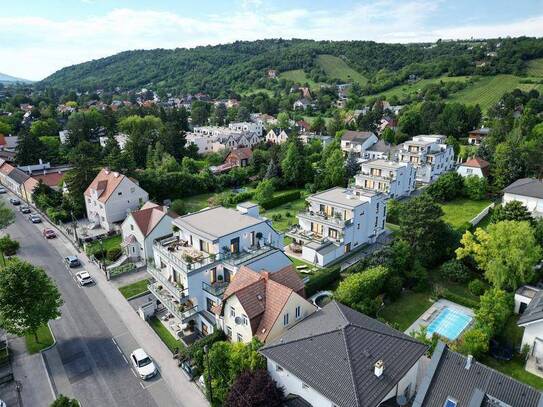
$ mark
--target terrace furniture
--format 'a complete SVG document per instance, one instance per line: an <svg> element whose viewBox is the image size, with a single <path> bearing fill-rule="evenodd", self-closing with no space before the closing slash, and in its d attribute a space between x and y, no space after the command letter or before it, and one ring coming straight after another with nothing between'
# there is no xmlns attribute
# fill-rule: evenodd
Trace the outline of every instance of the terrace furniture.
<svg viewBox="0 0 543 407"><path fill-rule="evenodd" d="M421 319L426 322L431 318L434 313L435 313L436 309L432 308L431 308L425 312L422 316Z"/></svg>
<svg viewBox="0 0 543 407"><path fill-rule="evenodd" d="M300 266L296 266L297 270L302 270L307 269L307 265L298 265Z"/></svg>

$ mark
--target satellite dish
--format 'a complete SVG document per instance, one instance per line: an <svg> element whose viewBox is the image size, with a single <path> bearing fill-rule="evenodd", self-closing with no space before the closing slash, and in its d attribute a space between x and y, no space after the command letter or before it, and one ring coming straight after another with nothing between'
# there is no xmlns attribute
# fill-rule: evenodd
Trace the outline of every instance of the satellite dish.
<svg viewBox="0 0 543 407"><path fill-rule="evenodd" d="M240 325L242 324L242 318L240 317L235 317L235 321L234 319L235 324Z"/></svg>

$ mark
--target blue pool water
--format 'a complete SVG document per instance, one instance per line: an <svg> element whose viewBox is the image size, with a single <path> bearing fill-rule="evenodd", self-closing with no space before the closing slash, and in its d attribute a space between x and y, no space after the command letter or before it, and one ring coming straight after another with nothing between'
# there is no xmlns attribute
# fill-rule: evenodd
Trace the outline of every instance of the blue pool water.
<svg viewBox="0 0 543 407"><path fill-rule="evenodd" d="M468 325L471 321L472 317L458 310L445 307L430 324L427 328L427 335L430 337L435 333L450 340L455 340Z"/></svg>

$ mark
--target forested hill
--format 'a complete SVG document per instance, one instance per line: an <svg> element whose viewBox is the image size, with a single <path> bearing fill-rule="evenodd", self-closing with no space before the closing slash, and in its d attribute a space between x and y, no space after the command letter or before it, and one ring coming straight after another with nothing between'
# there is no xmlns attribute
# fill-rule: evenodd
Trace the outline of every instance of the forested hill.
<svg viewBox="0 0 543 407"><path fill-rule="evenodd" d="M490 75L501 73L510 73L521 75L525 72L527 61L543 56L543 39L523 38L473 41L441 41L431 44L386 44L363 41L325 41L272 39L184 49L167 50L163 49L127 51L108 57L64 68L40 82L37 86L53 86L65 89L94 90L99 88L111 90L117 87L129 90L145 87L176 92L206 92L213 96L225 96L229 91L241 92L252 89L265 88L270 80L266 75L268 69L275 69L280 73L303 70L308 79L315 82L330 83L345 81L340 70L321 63L321 55L331 56L360 78L368 79L363 85L368 88L368 93L385 89L403 81L411 75L427 78L445 75L466 75L476 73Z"/></svg>

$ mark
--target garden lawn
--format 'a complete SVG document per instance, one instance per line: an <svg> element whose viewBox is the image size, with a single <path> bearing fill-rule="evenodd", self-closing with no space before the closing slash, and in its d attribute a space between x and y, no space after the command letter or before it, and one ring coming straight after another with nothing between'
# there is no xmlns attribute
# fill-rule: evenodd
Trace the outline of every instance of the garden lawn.
<svg viewBox="0 0 543 407"><path fill-rule="evenodd" d="M27 350L31 355L38 352L53 345L54 341L52 334L48 325L44 324L38 329L37 334L38 340L37 342L33 334L25 335L25 341Z"/></svg>
<svg viewBox="0 0 543 407"><path fill-rule="evenodd" d="M272 220L273 227L279 232L284 232L290 228L293 225L298 223L296 216L296 214L305 210L305 196L303 192L301 198L284 204L272 209L261 212L261 215L266 217ZM278 191L278 193L284 192L286 191ZM274 220L274 215L277 220ZM280 214L279 220L277 218Z"/></svg>
<svg viewBox="0 0 543 407"><path fill-rule="evenodd" d="M345 83L357 82L361 85L367 84L368 79L363 75L349 66L344 60L336 56L323 54L324 55L318 55L316 61L319 66L324 70L327 76L333 79L339 79Z"/></svg>
<svg viewBox="0 0 543 407"><path fill-rule="evenodd" d="M312 79L308 78L304 70L302 69L297 69L295 70L291 70L280 73L279 77L288 80L290 80L300 85L308 84L311 90L315 90L320 88L320 85L313 81Z"/></svg>
<svg viewBox="0 0 543 407"><path fill-rule="evenodd" d="M404 292L401 297L392 303L386 305L377 315L385 320L401 331L404 331L412 324L433 304L430 301L430 292L428 291L416 293L414 292Z"/></svg>
<svg viewBox="0 0 543 407"><path fill-rule="evenodd" d="M148 287L149 279L144 279L134 283L120 287L119 290L124 297L128 299L144 293L148 292Z"/></svg>
<svg viewBox="0 0 543 407"><path fill-rule="evenodd" d="M180 349L184 347L183 343L179 340L175 339L175 338L161 322L159 319L153 316L149 320L150 325L164 343L170 350L173 353L176 348Z"/></svg>
<svg viewBox="0 0 543 407"><path fill-rule="evenodd" d="M493 201L485 200L476 201L462 198L463 199L457 199L440 205L444 213L442 219L449 224L455 229L460 231L465 230L468 226L469 221L475 217L479 213Z"/></svg>
<svg viewBox="0 0 543 407"><path fill-rule="evenodd" d="M121 248L122 236L120 235L116 235L103 239L102 238L103 245L103 249L106 254L108 250L112 248ZM99 240L97 240L87 245L87 253L94 253L101 250L101 245Z"/></svg>
<svg viewBox="0 0 543 407"><path fill-rule="evenodd" d="M200 194L185 198L182 199L185 205L185 209L187 213L196 212L210 205L208 203L209 198L213 197L216 193L203 193L205 194Z"/></svg>
<svg viewBox="0 0 543 407"><path fill-rule="evenodd" d="M517 380L533 387L539 390L543 390L543 379L533 374L526 371L524 367L525 366L525 362L520 355L516 355L511 361L499 361L489 356L485 356L481 358L481 362L488 366L497 370Z"/></svg>

